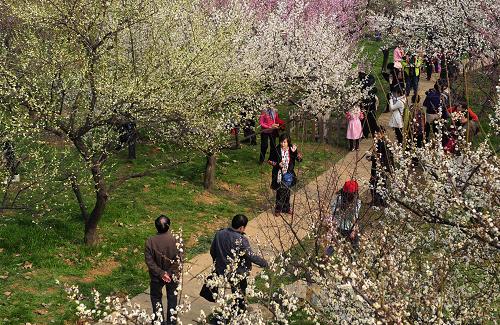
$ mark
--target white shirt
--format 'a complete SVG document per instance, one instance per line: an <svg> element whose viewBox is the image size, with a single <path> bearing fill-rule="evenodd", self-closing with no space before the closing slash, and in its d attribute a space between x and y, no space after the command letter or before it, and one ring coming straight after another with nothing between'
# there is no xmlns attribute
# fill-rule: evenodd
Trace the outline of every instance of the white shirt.
<svg viewBox="0 0 500 325"><path fill-rule="evenodd" d="M390 99L389 104L389 108L392 113L392 115L389 121L389 127L396 128L403 128L403 118L404 106L405 98L403 97L399 97L394 100L395 99Z"/></svg>

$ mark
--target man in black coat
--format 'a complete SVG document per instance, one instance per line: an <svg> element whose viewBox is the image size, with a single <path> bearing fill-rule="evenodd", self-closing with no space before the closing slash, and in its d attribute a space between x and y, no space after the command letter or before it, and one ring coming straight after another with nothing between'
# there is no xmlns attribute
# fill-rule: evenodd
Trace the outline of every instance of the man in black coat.
<svg viewBox="0 0 500 325"><path fill-rule="evenodd" d="M267 261L262 257L253 252L247 239L244 232L248 223L248 218L244 215L238 214L233 217L231 227L222 229L217 232L212 242L211 246L210 253L215 264L215 270L217 275L224 275L229 282L233 293L237 293L239 297L236 302L240 311L246 310L246 304L244 298L247 286L247 279L252 267L252 263L256 264L262 267L268 267ZM230 261L236 261L237 265L232 265Z"/></svg>
<svg viewBox="0 0 500 325"><path fill-rule="evenodd" d="M377 106L377 101L376 97L377 89L375 86L375 77L371 74L367 74L364 72L359 72L358 78L362 86L362 90L367 92L367 97L362 100L361 106L367 117L363 122L363 134L366 139L371 132L372 138L379 129L377 122L376 112Z"/></svg>

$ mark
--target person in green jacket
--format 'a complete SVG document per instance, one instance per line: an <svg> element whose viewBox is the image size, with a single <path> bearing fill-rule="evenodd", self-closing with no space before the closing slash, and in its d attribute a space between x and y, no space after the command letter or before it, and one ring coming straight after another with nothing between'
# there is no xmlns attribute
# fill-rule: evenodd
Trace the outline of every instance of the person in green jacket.
<svg viewBox="0 0 500 325"><path fill-rule="evenodd" d="M418 95L418 87L420 75L420 70L423 63L423 58L419 55L414 54L411 56L407 55L405 59L406 60L402 60L403 71L404 71L406 95L408 97L413 88L414 95Z"/></svg>

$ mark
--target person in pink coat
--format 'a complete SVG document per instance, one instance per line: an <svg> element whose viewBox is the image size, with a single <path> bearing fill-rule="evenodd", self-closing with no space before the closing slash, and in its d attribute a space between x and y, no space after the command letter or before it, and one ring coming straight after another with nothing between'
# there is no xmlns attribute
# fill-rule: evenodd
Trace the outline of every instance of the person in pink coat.
<svg viewBox="0 0 500 325"><path fill-rule="evenodd" d="M396 71L396 75L399 77L402 73L402 68L403 70L402 63L403 58L405 55L405 53L402 45L400 44L394 49L393 53L393 57L394 67Z"/></svg>
<svg viewBox="0 0 500 325"><path fill-rule="evenodd" d="M350 111L346 113L346 117L348 121L347 134L347 138L349 141L349 147L351 151L359 150L359 140L362 136L362 126L361 121L364 117L364 115L360 108L356 106Z"/></svg>

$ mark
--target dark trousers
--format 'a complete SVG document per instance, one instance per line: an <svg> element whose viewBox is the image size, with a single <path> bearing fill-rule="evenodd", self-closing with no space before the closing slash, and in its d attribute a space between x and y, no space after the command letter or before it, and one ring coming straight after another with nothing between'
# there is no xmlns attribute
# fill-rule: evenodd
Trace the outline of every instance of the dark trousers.
<svg viewBox="0 0 500 325"><path fill-rule="evenodd" d="M357 139L354 139L356 140L349 139L349 149L352 150L356 149L357 151L359 148L359 141L361 140Z"/></svg>
<svg viewBox="0 0 500 325"><path fill-rule="evenodd" d="M246 127L243 129L244 133L244 138L245 138L243 142L248 142L252 145L256 145L257 144L256 139L256 135L254 129L250 127Z"/></svg>
<svg viewBox="0 0 500 325"><path fill-rule="evenodd" d="M290 212L290 199L291 193L290 188L286 187L287 186L280 185L276 192L276 202L275 211L278 212L283 212L287 213Z"/></svg>
<svg viewBox="0 0 500 325"><path fill-rule="evenodd" d="M427 80L430 80L432 75L433 68L432 64L428 64L426 67Z"/></svg>
<svg viewBox="0 0 500 325"><path fill-rule="evenodd" d="M417 133L415 137L416 139L416 144L418 148L422 148L423 146L423 133L418 133L418 135Z"/></svg>
<svg viewBox="0 0 500 325"><path fill-rule="evenodd" d="M235 284L236 285L231 284L231 290L233 294L237 292L240 297L235 300L236 307L238 308L240 312L242 312L246 311L247 307L245 299L247 286L247 280L246 278L239 280L239 283Z"/></svg>
<svg viewBox="0 0 500 325"><path fill-rule="evenodd" d="M395 134L398 142L400 145L403 141L403 137L402 128L394 128Z"/></svg>
<svg viewBox="0 0 500 325"><path fill-rule="evenodd" d="M379 131L379 129L376 118L376 115L374 111L368 111L367 116L367 117L363 122L363 134L366 139L371 132L372 137L374 137L375 133Z"/></svg>
<svg viewBox="0 0 500 325"><path fill-rule="evenodd" d="M172 314L171 310L175 310L177 306L177 295L174 293L177 288L177 283L174 282L166 283L160 279L152 279L150 283L150 295L153 311L155 315L155 320L157 319L156 316L158 303L162 309L162 313L163 319L165 324L174 325L178 322L170 320ZM166 289L167 297L167 318L164 317L164 312L162 300L162 289L165 285Z"/></svg>
<svg viewBox="0 0 500 325"><path fill-rule="evenodd" d="M270 133L261 133L261 148L260 159L258 160L262 163L266 160L266 156L268 145L268 141L270 146L270 150L275 150L276 144L276 134L277 133L274 132Z"/></svg>
<svg viewBox="0 0 500 325"><path fill-rule="evenodd" d="M413 88L413 90L415 95L418 94L418 90L419 78L418 76L406 76L405 80L406 86L406 96L409 96L410 93Z"/></svg>
<svg viewBox="0 0 500 325"><path fill-rule="evenodd" d="M347 239L348 239L352 246L355 250L359 250L359 235L357 232L353 237L355 238L351 238L351 233L352 235L353 230L349 230L339 229L341 234Z"/></svg>

